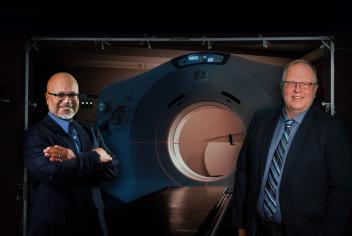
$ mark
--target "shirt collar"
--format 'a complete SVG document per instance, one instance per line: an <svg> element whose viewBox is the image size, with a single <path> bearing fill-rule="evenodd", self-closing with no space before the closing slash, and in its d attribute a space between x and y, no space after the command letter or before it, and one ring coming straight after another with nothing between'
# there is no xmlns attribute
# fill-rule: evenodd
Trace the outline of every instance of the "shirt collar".
<svg viewBox="0 0 352 236"><path fill-rule="evenodd" d="M309 111L307 110L303 112L292 118L296 123L300 124L304 118L306 114ZM282 111L282 118L285 120L283 121L289 120L289 119L283 106Z"/></svg>
<svg viewBox="0 0 352 236"><path fill-rule="evenodd" d="M63 130L67 133L68 133L68 129L70 121L72 121L72 119L68 120L63 119L56 116L50 112L48 112L48 115L61 127L62 127Z"/></svg>

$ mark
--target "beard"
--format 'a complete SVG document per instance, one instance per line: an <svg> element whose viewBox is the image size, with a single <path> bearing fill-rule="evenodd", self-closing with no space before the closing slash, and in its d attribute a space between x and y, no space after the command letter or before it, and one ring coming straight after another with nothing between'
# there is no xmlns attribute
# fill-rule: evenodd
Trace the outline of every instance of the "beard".
<svg viewBox="0 0 352 236"><path fill-rule="evenodd" d="M71 113L59 115L59 118L66 120L69 120L73 118L76 113L74 112Z"/></svg>
<svg viewBox="0 0 352 236"><path fill-rule="evenodd" d="M68 120L73 118L77 112L78 110L79 109L74 106L70 105L65 105L67 106L60 106L59 108L58 117L62 119Z"/></svg>

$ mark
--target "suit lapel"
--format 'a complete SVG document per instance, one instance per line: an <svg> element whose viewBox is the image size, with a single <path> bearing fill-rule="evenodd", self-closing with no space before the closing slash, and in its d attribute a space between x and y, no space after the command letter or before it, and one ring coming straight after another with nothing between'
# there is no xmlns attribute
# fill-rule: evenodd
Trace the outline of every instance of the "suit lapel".
<svg viewBox="0 0 352 236"><path fill-rule="evenodd" d="M50 127L50 129L51 131L52 129L56 136L56 138L60 139L61 142L56 144L57 145L58 145L70 148L76 155L77 153L76 148L74 142L68 134L62 129L60 125L59 125L47 115L45 119L45 124Z"/></svg>
<svg viewBox="0 0 352 236"><path fill-rule="evenodd" d="M261 156L259 159L260 163L258 164L260 165L259 174L260 179L259 180L259 185L261 182L263 177L268 155L269 149L273 135L275 131L276 126L281 113L282 107L281 105L279 108L275 110L269 118L267 122L268 124L265 128L264 134L263 137L265 137L261 149Z"/></svg>
<svg viewBox="0 0 352 236"><path fill-rule="evenodd" d="M304 161L299 159L304 158L299 154L302 153L302 148L307 141L306 140L308 139L315 122L315 111L313 107L307 112L307 113L301 123L293 139L287 155L286 158L284 169L282 174L282 178L281 182L284 183L294 163Z"/></svg>
<svg viewBox="0 0 352 236"><path fill-rule="evenodd" d="M89 151L91 146L90 144L90 140L88 134L84 129L82 125L76 121L73 121L76 129L78 133L80 139L81 149L82 152Z"/></svg>

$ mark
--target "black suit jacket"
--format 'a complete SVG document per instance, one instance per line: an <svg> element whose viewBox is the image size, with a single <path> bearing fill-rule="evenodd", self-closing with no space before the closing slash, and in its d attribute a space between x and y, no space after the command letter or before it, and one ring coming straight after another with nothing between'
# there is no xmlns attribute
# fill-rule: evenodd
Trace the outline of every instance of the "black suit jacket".
<svg viewBox="0 0 352 236"><path fill-rule="evenodd" d="M280 205L282 213L282 220L288 236L337 235L346 235L349 214L351 209L352 183L352 143L346 128L338 120L312 106L305 116L297 131L287 155L280 187ZM247 134L240 153L237 165L233 198L233 226L247 228L248 235L254 235L256 227L256 208L270 144L282 108L281 106L256 112L249 126Z"/></svg>
<svg viewBox="0 0 352 236"><path fill-rule="evenodd" d="M104 207L99 186L99 182L115 179L118 173L117 168L118 160L107 148L99 131L95 126L74 121L76 129L79 135L81 144L81 153L76 151L74 142L68 134L54 121L47 115L43 120L29 129L25 132L23 153L26 166L33 177L32 182L31 209L30 218L42 222L61 224L65 224L70 215L91 210L101 209ZM76 159L60 162L50 162L48 158L44 156L43 151L47 146L58 145L69 148L75 152ZM114 161L107 163L100 163L98 154L90 150L100 147L107 151L112 157Z"/></svg>

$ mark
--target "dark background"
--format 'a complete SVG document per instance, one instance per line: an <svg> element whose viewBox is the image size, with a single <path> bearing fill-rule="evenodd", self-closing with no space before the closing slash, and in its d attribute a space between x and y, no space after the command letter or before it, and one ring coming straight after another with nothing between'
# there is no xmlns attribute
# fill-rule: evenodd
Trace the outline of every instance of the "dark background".
<svg viewBox="0 0 352 236"><path fill-rule="evenodd" d="M235 2L228 3L212 2L200 2L191 6L186 2L165 1L157 6L146 2L127 4L103 2L87 2L74 6L70 3L54 3L11 6L2 6L0 10L0 85L1 143L0 185L2 189L0 197L0 235L21 235L23 163L21 153L21 143L24 127L24 119L25 45L29 38L37 36L61 37L65 36L76 37L143 37L147 36L164 37L255 37L259 35L266 36L317 36L322 35L333 36L336 44L335 61L335 95L336 115L345 120L352 127L352 114L350 110L352 103L350 67L352 69L352 39L351 14L347 5L340 3L317 3L311 2L307 3L291 2L272 4L268 2L242 4ZM276 55L276 51L268 51L266 55ZM52 67L47 71L53 70L54 60L47 65ZM33 83L34 87L44 85Z"/></svg>

